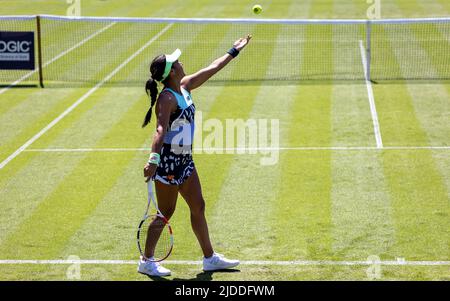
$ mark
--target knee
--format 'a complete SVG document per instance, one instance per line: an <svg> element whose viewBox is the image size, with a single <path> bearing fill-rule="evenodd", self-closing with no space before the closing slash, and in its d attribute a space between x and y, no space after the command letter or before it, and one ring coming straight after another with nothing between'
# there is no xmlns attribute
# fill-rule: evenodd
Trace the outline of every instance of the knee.
<svg viewBox="0 0 450 301"><path fill-rule="evenodd" d="M171 207L169 208L165 208L164 210L160 208L161 213L162 213L167 220L169 220L172 216L175 210L175 207Z"/></svg>
<svg viewBox="0 0 450 301"><path fill-rule="evenodd" d="M192 204L194 205L190 208L192 216L193 215L202 215L205 213L205 209L206 207L204 199L201 197L196 201Z"/></svg>

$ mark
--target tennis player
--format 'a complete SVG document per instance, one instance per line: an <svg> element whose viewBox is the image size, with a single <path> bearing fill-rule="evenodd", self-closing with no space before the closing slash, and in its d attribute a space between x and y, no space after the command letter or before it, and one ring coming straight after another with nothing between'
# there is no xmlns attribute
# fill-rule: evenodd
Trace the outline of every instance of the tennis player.
<svg viewBox="0 0 450 301"><path fill-rule="evenodd" d="M153 108L156 104L156 132L153 138L152 149L148 162L144 168L144 176L155 181L155 186L159 210L169 220L175 211L178 193L184 198L190 209L191 224L203 253L203 271L211 271L232 268L239 264L239 260L231 260L218 253L214 252L210 239L205 214L205 203L202 193L200 181L192 157L192 144L194 132L194 124L195 106L191 95L191 91L198 88L235 58L249 42L252 36L248 35L244 38L238 39L227 53L213 62L207 67L191 75L185 75L183 68L183 64L178 60L181 54L179 48L169 55L159 55L152 62L150 67L151 77L146 84L146 92L150 95L151 103L143 123L144 128L150 121ZM171 272L156 262L141 257L138 268L138 272L152 276L168 276ZM156 245L155 239L147 239L145 258L151 259ZM162 83L163 88L158 96L157 82Z"/></svg>

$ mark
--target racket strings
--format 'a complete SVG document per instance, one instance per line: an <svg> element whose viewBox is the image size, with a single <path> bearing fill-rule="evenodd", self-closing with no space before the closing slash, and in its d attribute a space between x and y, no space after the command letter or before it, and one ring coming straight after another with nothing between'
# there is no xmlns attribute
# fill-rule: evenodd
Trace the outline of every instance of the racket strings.
<svg viewBox="0 0 450 301"><path fill-rule="evenodd" d="M172 247L173 243L171 230L170 225L166 223L165 219L159 216L155 215L149 215L146 219L141 225L139 238L140 249L145 253L146 248L154 248L153 256L155 261L159 261L164 259L170 254Z"/></svg>

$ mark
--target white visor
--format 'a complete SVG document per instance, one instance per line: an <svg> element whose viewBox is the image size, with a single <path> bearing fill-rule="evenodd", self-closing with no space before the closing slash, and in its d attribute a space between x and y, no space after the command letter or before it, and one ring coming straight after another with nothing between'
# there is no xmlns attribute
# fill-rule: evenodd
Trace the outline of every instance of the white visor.
<svg viewBox="0 0 450 301"><path fill-rule="evenodd" d="M166 59L166 63L169 62L169 63L173 63L177 60L178 60L181 55L181 51L180 49L176 49L172 54L167 55L167 54L165 55Z"/></svg>
<svg viewBox="0 0 450 301"><path fill-rule="evenodd" d="M161 81L164 81L167 77L169 74L172 67L172 64L176 61L177 61L181 54L181 53L180 49L176 49L173 53L168 55L166 53L165 57L166 61L165 68Z"/></svg>

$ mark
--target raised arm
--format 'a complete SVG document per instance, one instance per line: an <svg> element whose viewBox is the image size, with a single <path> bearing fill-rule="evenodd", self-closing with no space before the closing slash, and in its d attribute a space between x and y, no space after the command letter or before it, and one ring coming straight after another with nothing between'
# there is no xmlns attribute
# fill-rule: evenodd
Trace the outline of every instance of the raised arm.
<svg viewBox="0 0 450 301"><path fill-rule="evenodd" d="M213 62L207 67L200 70L193 74L185 76L181 81L181 85L185 87L189 91L190 91L200 86L204 83L229 63L234 57L234 56L229 53L227 53ZM251 38L251 35L247 35L245 38L241 38L236 41L233 45L233 47L238 53L247 45Z"/></svg>

